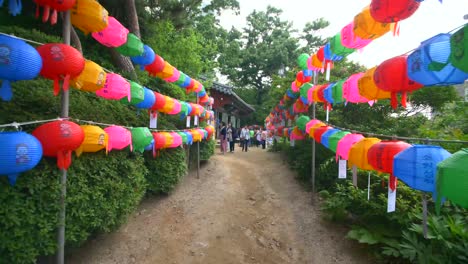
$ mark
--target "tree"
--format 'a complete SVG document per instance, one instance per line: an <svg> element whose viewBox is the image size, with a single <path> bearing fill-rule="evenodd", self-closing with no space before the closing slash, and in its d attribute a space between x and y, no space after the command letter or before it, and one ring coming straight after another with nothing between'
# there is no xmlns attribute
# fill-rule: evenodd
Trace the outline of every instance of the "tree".
<svg viewBox="0 0 468 264"><path fill-rule="evenodd" d="M306 41L306 45L302 48L301 49L301 53L305 53L310 54L316 51L316 48L322 46L326 43L326 39L322 38L319 34L319 30L326 28L330 23L323 18L319 18L311 22L307 22L305 26L304 25L303 33L301 37L302 39Z"/></svg>

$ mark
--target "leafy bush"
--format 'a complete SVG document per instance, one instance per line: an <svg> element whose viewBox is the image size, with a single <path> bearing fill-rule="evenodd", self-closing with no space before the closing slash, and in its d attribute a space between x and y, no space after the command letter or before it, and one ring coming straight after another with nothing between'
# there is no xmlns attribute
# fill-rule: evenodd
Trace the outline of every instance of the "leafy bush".
<svg viewBox="0 0 468 264"><path fill-rule="evenodd" d="M154 193L168 193L173 190L182 177L186 174L187 170L186 156L183 148L175 148L173 149L166 149L159 152L157 157L153 158L152 154L147 152L144 154L145 158L145 164L149 171L147 175L148 190Z"/></svg>
<svg viewBox="0 0 468 264"><path fill-rule="evenodd" d="M128 214L134 210L139 203L145 192L146 182L144 176L148 173L141 157L122 152L111 153L106 157L104 153L86 154L79 158L74 158L73 163L69 170L67 186L67 201L66 238L67 244L78 245L83 242L93 233L97 231L108 231L126 220ZM0 222L0 263L33 263L37 256L54 254L56 247L56 235L61 172L56 168L56 159L42 159L38 167L21 175L15 186L9 186L6 177L0 177L0 204L0 214L3 218Z"/></svg>

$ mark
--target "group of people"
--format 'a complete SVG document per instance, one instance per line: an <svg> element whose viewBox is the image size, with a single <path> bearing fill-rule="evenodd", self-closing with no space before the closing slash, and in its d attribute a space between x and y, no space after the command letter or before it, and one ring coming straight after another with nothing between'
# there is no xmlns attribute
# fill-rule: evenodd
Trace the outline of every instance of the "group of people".
<svg viewBox="0 0 468 264"><path fill-rule="evenodd" d="M221 124L219 136L220 139L221 151L222 154L226 153L228 144L229 144L229 152L233 153L235 149L236 140L239 139L240 145L243 151L247 152L249 147L254 146L258 147L262 146L262 150L266 148L268 137L267 131L261 128L257 129L249 128L247 125L241 128L237 129L233 127L230 122L226 127L226 125L223 121Z"/></svg>

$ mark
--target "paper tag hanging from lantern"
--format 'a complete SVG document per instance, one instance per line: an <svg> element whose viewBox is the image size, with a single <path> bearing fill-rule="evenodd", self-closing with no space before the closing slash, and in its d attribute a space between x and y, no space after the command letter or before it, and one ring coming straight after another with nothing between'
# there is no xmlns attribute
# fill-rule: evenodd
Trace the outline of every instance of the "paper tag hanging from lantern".
<svg viewBox="0 0 468 264"><path fill-rule="evenodd" d="M293 147L295 146L295 140L291 140L290 142L290 146Z"/></svg>
<svg viewBox="0 0 468 264"><path fill-rule="evenodd" d="M149 127L151 128L155 128L153 129L157 128L157 126L158 112L156 111L150 110L150 122Z"/></svg>
<svg viewBox="0 0 468 264"><path fill-rule="evenodd" d="M341 179L346 179L347 174L346 172L347 160L340 159L339 162L339 169L338 178Z"/></svg>
<svg viewBox="0 0 468 264"><path fill-rule="evenodd" d="M195 116L194 119L194 125L197 126L198 125L198 121L199 117L197 116Z"/></svg>
<svg viewBox="0 0 468 264"><path fill-rule="evenodd" d="M331 64L332 63L328 62L326 64L326 81L329 81L330 79Z"/></svg>
<svg viewBox="0 0 468 264"><path fill-rule="evenodd" d="M388 198L387 209L387 213L394 212L396 209L396 187L392 192L392 189L390 187L390 181L388 181Z"/></svg>
<svg viewBox="0 0 468 264"><path fill-rule="evenodd" d="M186 127L189 128L190 126L191 121L191 117L189 116L187 116L186 121Z"/></svg>

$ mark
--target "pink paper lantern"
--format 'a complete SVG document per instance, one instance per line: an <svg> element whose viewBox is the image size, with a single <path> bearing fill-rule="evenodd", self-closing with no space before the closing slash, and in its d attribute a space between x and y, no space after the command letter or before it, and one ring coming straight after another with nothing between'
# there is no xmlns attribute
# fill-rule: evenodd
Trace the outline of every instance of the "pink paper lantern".
<svg viewBox="0 0 468 264"><path fill-rule="evenodd" d="M365 74L363 73L357 73L352 75L344 82L343 87L343 96L346 100L347 102L356 103L362 103L367 102L371 105L375 102L370 100L360 95L359 90L358 84L358 80Z"/></svg>
<svg viewBox="0 0 468 264"><path fill-rule="evenodd" d="M169 77L164 79L165 81L170 82L172 83L177 81L180 77L180 71L179 71L174 67L173 75Z"/></svg>
<svg viewBox="0 0 468 264"><path fill-rule="evenodd" d="M125 97L128 97L128 101L131 102L131 86L129 82L118 74L110 73L106 75L106 81L104 87L95 92L97 96L111 100L119 100Z"/></svg>
<svg viewBox="0 0 468 264"><path fill-rule="evenodd" d="M91 36L103 45L109 47L119 47L127 42L127 37L129 30L125 28L122 24L112 16L108 16L108 26L103 30L99 32L93 32Z"/></svg>
<svg viewBox="0 0 468 264"><path fill-rule="evenodd" d="M296 93L300 91L300 88L297 86L296 81L293 81L291 84L291 90Z"/></svg>
<svg viewBox="0 0 468 264"><path fill-rule="evenodd" d="M182 145L182 138L179 134L175 132L171 132L170 135L171 135L173 139L172 144L168 147L172 148L176 148Z"/></svg>
<svg viewBox="0 0 468 264"><path fill-rule="evenodd" d="M177 100L174 99L174 104L173 109L168 112L168 114L173 115L179 114L181 111L181 103Z"/></svg>
<svg viewBox="0 0 468 264"><path fill-rule="evenodd" d="M352 146L356 143L364 139L364 136L360 134L347 134L338 142L336 154L337 161L340 156L343 160L348 160L349 156L349 152Z"/></svg>
<svg viewBox="0 0 468 264"><path fill-rule="evenodd" d="M111 126L104 129L104 130L108 135L108 151L111 151L113 149L121 150L130 145L130 149L133 150L132 143L132 139L131 132L128 130L120 126Z"/></svg>
<svg viewBox="0 0 468 264"><path fill-rule="evenodd" d="M360 49L366 46L371 42L372 42L372 39L362 39L354 34L354 21L353 21L342 29L341 32L341 41L343 46L347 48L356 49Z"/></svg>
<svg viewBox="0 0 468 264"><path fill-rule="evenodd" d="M311 128L316 125L322 123L320 120L314 119L312 120L311 120L306 124L306 128L305 130L308 135L309 133Z"/></svg>

